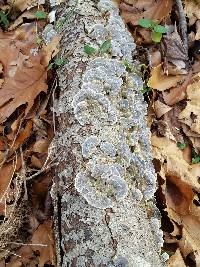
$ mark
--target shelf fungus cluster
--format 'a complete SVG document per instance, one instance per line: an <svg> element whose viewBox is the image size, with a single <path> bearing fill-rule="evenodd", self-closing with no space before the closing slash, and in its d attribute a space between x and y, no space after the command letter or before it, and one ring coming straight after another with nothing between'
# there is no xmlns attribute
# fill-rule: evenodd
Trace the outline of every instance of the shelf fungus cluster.
<svg viewBox="0 0 200 267"><path fill-rule="evenodd" d="M145 200L152 198L155 190L155 177L154 170L148 167L151 160L151 156L149 140L149 136L147 131L145 118L146 112L141 93L138 84L142 84L134 74L127 72L122 60L117 59L101 58L99 57L91 60L83 76L83 83L81 89L73 98L72 105L76 119L82 126L87 125L90 129L90 135L86 136L81 146L84 165L81 171L76 175L75 182L75 186L78 192L84 196L88 203L95 207L104 209L112 207L116 201L122 201L131 191L136 186L142 185Z"/></svg>

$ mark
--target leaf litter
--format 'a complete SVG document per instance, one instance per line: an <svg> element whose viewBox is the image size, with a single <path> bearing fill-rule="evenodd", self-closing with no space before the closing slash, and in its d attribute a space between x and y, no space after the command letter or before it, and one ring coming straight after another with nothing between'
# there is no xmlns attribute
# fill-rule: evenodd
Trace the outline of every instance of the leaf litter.
<svg viewBox="0 0 200 267"><path fill-rule="evenodd" d="M54 63L54 58L59 52L59 45L60 37L54 30L49 33L47 42L43 33L46 28L51 30L52 26L48 20L48 9L44 1L33 1L16 0L0 3L0 13L5 15L6 25L0 16L0 30L0 220L0 266L14 267L21 266L56 266L55 247L51 215L51 201L49 192L53 177L50 171L53 160L51 142L54 135L54 122L51 110L52 96L56 88L55 71L49 70L49 65Z"/></svg>
<svg viewBox="0 0 200 267"><path fill-rule="evenodd" d="M142 46L148 54L146 61L139 53L139 60L146 65L147 71L144 78L145 85L152 90L143 91L145 98L149 104L148 113L148 123L151 128L152 135L151 139L155 163L160 165L157 171L158 179L157 205L160 209L162 217L162 228L164 232L165 243L162 250L169 254L169 260L166 262L168 267L200 266L200 152L200 49L200 5L199 1L188 0L180 1L153 1L121 0L119 6L121 10L121 14L130 30L138 47L139 52ZM148 23L152 21L166 28L168 32L163 34L159 44L152 41L151 34L151 25Z"/></svg>

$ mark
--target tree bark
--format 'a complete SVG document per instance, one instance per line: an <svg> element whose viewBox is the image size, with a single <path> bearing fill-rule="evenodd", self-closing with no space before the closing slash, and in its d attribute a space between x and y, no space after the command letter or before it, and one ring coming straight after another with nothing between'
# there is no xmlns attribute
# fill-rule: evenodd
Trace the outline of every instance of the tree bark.
<svg viewBox="0 0 200 267"><path fill-rule="evenodd" d="M146 106L141 93L142 81L138 74L138 67L133 60L135 45L131 35L125 27L118 10L111 0L92 1L88 0L80 0L74 12L73 11L74 0L63 4L60 9L61 17L68 13L68 17L64 24L62 34L62 57L67 57L70 62L58 71L59 78L60 94L59 100L54 109L57 115L57 131L54 143L58 160L57 172L52 189L52 197L54 202L55 216L59 225L55 225L57 239L60 243L57 248L58 266L89 267L126 267L159 267L164 266L160 253L162 242L162 236L159 213L154 204L154 193L156 189L156 176L153 168L149 137L149 131L146 125Z"/></svg>

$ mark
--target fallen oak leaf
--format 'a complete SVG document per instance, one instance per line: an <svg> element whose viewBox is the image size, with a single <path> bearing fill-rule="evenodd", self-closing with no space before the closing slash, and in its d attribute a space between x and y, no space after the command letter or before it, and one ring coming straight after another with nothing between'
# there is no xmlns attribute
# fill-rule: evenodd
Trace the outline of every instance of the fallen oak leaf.
<svg viewBox="0 0 200 267"><path fill-rule="evenodd" d="M199 88L200 84L200 73L193 78L193 83L188 86L187 89L187 97L188 99L187 104L184 110L179 114L179 118L182 122L186 121L186 125L188 120L191 121L190 128L191 131L196 133L199 134L200 134L200 109L199 105L200 97L200 92Z"/></svg>
<svg viewBox="0 0 200 267"><path fill-rule="evenodd" d="M186 92L188 85L192 83L192 72L189 72L187 76L186 74L181 82L181 84L176 86L177 87L173 87L168 91L163 91L162 94L164 100L167 105L171 106L178 103L179 102L186 98L187 95Z"/></svg>
<svg viewBox="0 0 200 267"><path fill-rule="evenodd" d="M47 90L47 86L46 82L47 76L46 67L40 63L43 56L42 52L38 52L36 55L31 53L31 49L35 48L36 46L33 41L35 38L35 28L34 24L29 24L24 27L20 27L16 32L10 33L0 33L0 60L4 67L4 76L5 80L4 84L0 90L0 122L4 122L18 107L24 104L26 105L25 115L28 113L34 103L34 100L39 93L43 91L46 92ZM20 50L24 52L23 54Z"/></svg>
<svg viewBox="0 0 200 267"><path fill-rule="evenodd" d="M175 75L177 76L170 75L166 75L163 70L162 68L162 64L159 65L152 69L150 78L147 85L152 88L155 89L160 90L158 91L163 91L172 87L175 86L184 79L184 75Z"/></svg>
<svg viewBox="0 0 200 267"><path fill-rule="evenodd" d="M151 139L153 150L154 157L159 160L164 167L166 173L170 173L170 175L173 175L181 178L181 180L189 185L198 191L200 189L200 185L198 181L198 179L199 175L194 170L194 165L191 165L186 162L183 157L182 150L181 150L177 147L176 142L172 141L169 139L165 137L158 137L154 135Z"/></svg>
<svg viewBox="0 0 200 267"><path fill-rule="evenodd" d="M120 7L122 16L128 24L129 21L133 26L138 25L139 19L143 18L148 19L155 20L159 22L164 18L169 15L171 11L173 2L172 0L159 0L155 1L137 1L138 7L136 4L136 10L133 8L132 10L130 6L125 4L126 3L120 4Z"/></svg>
<svg viewBox="0 0 200 267"><path fill-rule="evenodd" d="M182 181L180 177L172 175L169 174L171 173L166 173L166 182L164 192L163 192L165 196L167 206L169 206L177 213L182 215L186 215L190 213L190 207L195 194L194 193L190 185L189 185L183 181Z"/></svg>
<svg viewBox="0 0 200 267"><path fill-rule="evenodd" d="M161 43L161 47L164 58L166 72L169 74L177 75L178 74L186 74L187 72L187 67L189 58L186 50L184 47L182 40L176 28L175 28L174 32L166 34L162 39Z"/></svg>

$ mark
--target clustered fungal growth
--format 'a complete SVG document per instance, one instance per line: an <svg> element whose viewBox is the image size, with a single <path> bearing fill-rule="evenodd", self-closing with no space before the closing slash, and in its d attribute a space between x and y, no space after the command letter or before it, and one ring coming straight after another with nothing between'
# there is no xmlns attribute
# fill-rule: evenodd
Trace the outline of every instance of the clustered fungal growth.
<svg viewBox="0 0 200 267"><path fill-rule="evenodd" d="M152 198L155 192L156 184L155 173L151 161L152 160L150 148L149 135L146 125L145 115L146 109L141 91L142 81L136 74L127 72L126 67L123 62L125 59L129 64L133 64L132 54L135 49L135 45L132 40L132 36L125 30L125 26L116 9L110 6L110 1L99 1L99 8L104 12L111 12L107 25L99 24L95 24L88 30L90 38L93 40L95 46L103 42L109 38L111 41L110 55L105 54L100 57L90 60L82 79L82 83L81 90L77 92L73 98L72 105L75 117L79 124L89 129L90 135L87 134L81 142L81 156L84 162L76 176L75 181L75 186L77 190L87 201L91 205L97 208L104 209L112 207L118 202L124 200L129 193L136 199L142 200L141 194L143 194L144 200L148 200ZM140 190L136 188L140 186Z"/></svg>

